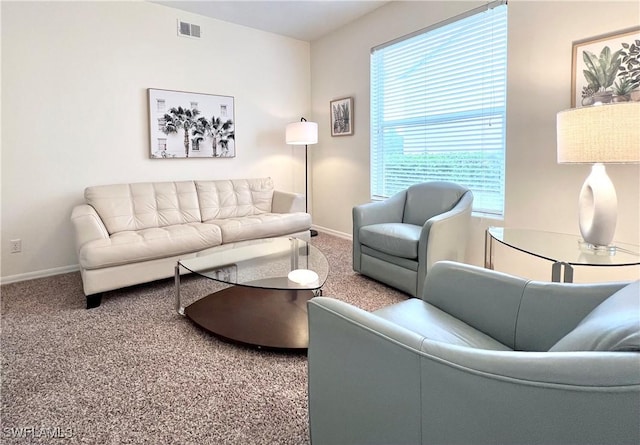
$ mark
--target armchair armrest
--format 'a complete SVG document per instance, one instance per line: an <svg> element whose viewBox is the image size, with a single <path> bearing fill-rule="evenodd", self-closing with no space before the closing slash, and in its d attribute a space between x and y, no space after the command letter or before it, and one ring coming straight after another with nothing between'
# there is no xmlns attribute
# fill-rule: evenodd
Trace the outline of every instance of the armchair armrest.
<svg viewBox="0 0 640 445"><path fill-rule="evenodd" d="M71 221L74 227L76 251L79 252L82 246L88 242L100 239L109 239L109 234L102 220L93 207L87 204L82 204L73 208L71 216Z"/></svg>
<svg viewBox="0 0 640 445"><path fill-rule="evenodd" d="M419 249L419 253L425 253L428 255L424 262L427 268L425 272L428 272L433 264L439 260L464 261L471 217L473 198L472 192L468 191L463 195L455 206L451 210L435 216L427 220L423 226L419 243L424 244L424 248Z"/></svg>
<svg viewBox="0 0 640 445"><path fill-rule="evenodd" d="M311 442L319 444L398 444L414 445L420 443L420 365L417 352L423 337L375 315L341 301L323 297L315 297L308 303L309 315L308 384L309 396L309 415Z"/></svg>
<svg viewBox="0 0 640 445"><path fill-rule="evenodd" d="M305 196L301 194L274 190L272 201L272 213L284 213L305 212Z"/></svg>
<svg viewBox="0 0 640 445"><path fill-rule="evenodd" d="M353 270L359 272L361 269L361 245L359 239L359 232L361 227L368 225L386 223L401 222L403 217L406 194L406 190L398 193L383 201L367 203L353 207L352 214L353 266Z"/></svg>
<svg viewBox="0 0 640 445"><path fill-rule="evenodd" d="M363 204L353 207L353 218L354 236L356 230L363 226L374 224L398 222L402 222L406 197L406 191L402 191L385 200Z"/></svg>

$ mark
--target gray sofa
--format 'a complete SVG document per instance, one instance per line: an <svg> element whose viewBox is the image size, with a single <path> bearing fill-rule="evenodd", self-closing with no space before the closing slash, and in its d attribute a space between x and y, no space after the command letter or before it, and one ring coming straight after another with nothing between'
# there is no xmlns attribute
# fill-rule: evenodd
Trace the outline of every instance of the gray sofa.
<svg viewBox="0 0 640 445"><path fill-rule="evenodd" d="M310 343L308 352L310 433L313 445L341 444L639 444L640 436L640 283L570 284L535 282L472 266L451 262L435 263L426 280L422 299L411 299L370 313L329 297L316 297L309 302Z"/></svg>
<svg viewBox="0 0 640 445"><path fill-rule="evenodd" d="M76 247L88 308L99 305L101 292L173 276L176 261L194 256L200 251L224 244L253 239L288 236L310 240L311 216L306 212L304 195L274 190L272 178L253 178L255 179L210 180L121 184L87 187L84 194L86 203L75 207L70 218L74 228Z"/></svg>

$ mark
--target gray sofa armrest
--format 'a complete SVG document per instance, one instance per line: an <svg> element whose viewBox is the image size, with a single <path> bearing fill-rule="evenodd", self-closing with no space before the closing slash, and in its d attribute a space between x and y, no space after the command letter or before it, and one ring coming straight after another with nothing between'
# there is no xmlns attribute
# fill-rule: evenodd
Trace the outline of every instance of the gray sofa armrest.
<svg viewBox="0 0 640 445"><path fill-rule="evenodd" d="M309 339L308 362L309 412L311 444L380 444L420 444L420 365L418 352L422 337L375 315L340 301L324 297L316 297L309 301Z"/></svg>
<svg viewBox="0 0 640 445"><path fill-rule="evenodd" d="M76 251L79 252L81 247L88 242L100 239L109 239L109 234L102 220L93 207L86 204L82 204L73 208L71 216L71 221L74 228Z"/></svg>
<svg viewBox="0 0 640 445"><path fill-rule="evenodd" d="M306 201L304 195L296 193L274 190L272 201L272 213L284 213L305 212L305 207Z"/></svg>

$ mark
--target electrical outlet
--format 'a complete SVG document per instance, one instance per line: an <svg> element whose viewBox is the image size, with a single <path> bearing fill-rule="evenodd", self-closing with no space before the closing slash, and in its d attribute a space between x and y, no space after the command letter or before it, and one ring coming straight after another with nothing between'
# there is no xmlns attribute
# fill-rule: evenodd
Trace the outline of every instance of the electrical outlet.
<svg viewBox="0 0 640 445"><path fill-rule="evenodd" d="M22 243L21 239L13 239L15 240L10 240L10 252L13 253L20 253L22 250Z"/></svg>

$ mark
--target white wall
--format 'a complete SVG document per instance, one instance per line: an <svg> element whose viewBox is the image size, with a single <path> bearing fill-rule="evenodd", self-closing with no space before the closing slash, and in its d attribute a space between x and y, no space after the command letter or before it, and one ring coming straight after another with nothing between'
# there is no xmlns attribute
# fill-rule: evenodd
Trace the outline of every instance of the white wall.
<svg viewBox="0 0 640 445"><path fill-rule="evenodd" d="M578 234L577 195L591 167L576 165L557 165L555 119L557 112L570 107L571 51L573 41L639 25L640 5L637 1L617 2L555 2L511 0L508 7L508 94L505 221L474 218L472 238L469 245L467 262L483 265L484 231L490 224ZM369 54L372 47L451 17L485 3L431 1L427 2L393 2L311 44L313 118L319 122L319 144L310 149L313 179L312 210L315 224L343 234L351 235L351 209L355 205L369 201ZM622 242L640 244L640 165L613 165L606 167L617 189L619 204L619 219L615 239ZM331 138L329 124L329 100L352 95L355 100L355 134L351 137ZM501 251L495 263L500 270L539 279L550 279L550 268L548 263ZM638 278L638 268L606 271L582 267L576 274L576 281Z"/></svg>
<svg viewBox="0 0 640 445"><path fill-rule="evenodd" d="M3 282L72 269L77 263L69 218L73 205L82 202L85 186L110 183L215 178L273 177L277 188L304 193L304 152L284 143L284 126L310 112L310 49L308 43L191 14L147 2L2 2L2 183L1 274ZM147 87L235 96L236 159L149 160ZM176 36L177 18L201 25L202 39L198 40ZM10 254L8 240L22 238L23 253Z"/></svg>

